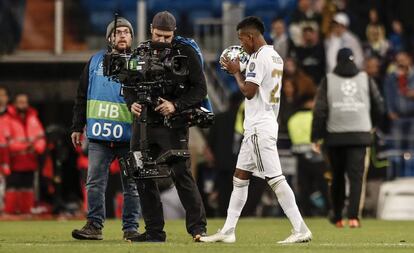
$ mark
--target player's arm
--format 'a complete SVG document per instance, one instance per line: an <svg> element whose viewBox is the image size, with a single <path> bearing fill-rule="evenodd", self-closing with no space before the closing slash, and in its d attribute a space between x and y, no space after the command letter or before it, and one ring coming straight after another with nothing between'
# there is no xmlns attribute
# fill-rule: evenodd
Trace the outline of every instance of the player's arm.
<svg viewBox="0 0 414 253"><path fill-rule="evenodd" d="M240 89L240 90L245 97L250 100L251 99L254 97L257 91L258 87L258 85L252 82L246 81L245 82L245 77L239 72L238 72L234 74L234 76Z"/></svg>
<svg viewBox="0 0 414 253"><path fill-rule="evenodd" d="M226 70L231 74L234 75L235 78L240 90L245 97L250 100L254 97L258 89L258 84L252 82L246 81L245 82L245 77L241 74L240 69L240 65L238 57L237 59L233 61L223 58L222 57L221 61L221 63Z"/></svg>

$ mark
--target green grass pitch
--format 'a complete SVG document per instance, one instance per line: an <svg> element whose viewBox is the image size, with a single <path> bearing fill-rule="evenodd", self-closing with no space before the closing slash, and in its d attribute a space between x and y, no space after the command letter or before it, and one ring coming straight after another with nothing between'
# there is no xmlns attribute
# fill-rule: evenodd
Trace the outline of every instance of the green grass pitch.
<svg viewBox="0 0 414 253"><path fill-rule="evenodd" d="M363 220L361 229L351 229L347 228L339 229L335 228L324 219L306 219L307 223L313 232L314 238L312 242L307 244L285 245L279 245L275 243L288 236L290 232L290 226L287 219L241 219L237 228L237 242L233 244L216 243L212 244L194 243L191 237L185 232L184 220L166 221L167 243L129 243L121 240L122 236L120 220L107 220L103 233L104 241L78 241L71 238L71 230L84 226L84 221L0 221L0 253L12 252L35 253L73 252L77 253L86 252L90 253L121 252L141 253L164 252L172 253L179 252L196 252L211 253L232 252L237 253L252 252L256 253L263 252L272 252L276 253L291 252L369 252L377 253L384 252L414 252L414 221L393 221ZM225 221L217 219L209 219L208 224L209 233L214 233Z"/></svg>

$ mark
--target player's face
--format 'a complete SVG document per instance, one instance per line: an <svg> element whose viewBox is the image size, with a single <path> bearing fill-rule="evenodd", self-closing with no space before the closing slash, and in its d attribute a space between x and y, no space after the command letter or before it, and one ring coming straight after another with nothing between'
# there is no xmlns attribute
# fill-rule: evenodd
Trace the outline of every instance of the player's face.
<svg viewBox="0 0 414 253"><path fill-rule="evenodd" d="M170 31L160 30L156 28L152 28L151 31L152 37L152 41L155 42L171 43L173 39L174 33L174 31Z"/></svg>
<svg viewBox="0 0 414 253"><path fill-rule="evenodd" d="M239 30L238 33L239 40L241 45L246 53L250 55L253 53L254 53L253 36L251 34L244 32L241 30Z"/></svg>
<svg viewBox="0 0 414 253"><path fill-rule="evenodd" d="M115 49L118 51L124 51L131 48L132 40L132 36L131 32L128 27L117 27L115 33L116 34L112 33L111 38L111 42L114 41L115 41Z"/></svg>

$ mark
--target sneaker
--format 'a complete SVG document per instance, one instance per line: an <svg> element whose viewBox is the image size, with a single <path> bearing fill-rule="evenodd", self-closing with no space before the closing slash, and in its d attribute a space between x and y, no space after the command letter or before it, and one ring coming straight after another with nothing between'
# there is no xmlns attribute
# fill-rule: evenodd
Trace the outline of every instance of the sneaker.
<svg viewBox="0 0 414 253"><path fill-rule="evenodd" d="M336 228L344 228L345 224L346 223L342 220L337 220L339 221L336 221L334 225L335 225Z"/></svg>
<svg viewBox="0 0 414 253"><path fill-rule="evenodd" d="M138 235L138 236L127 239L132 242L164 242L166 241L166 237L165 232L159 233L151 233L145 232L143 233Z"/></svg>
<svg viewBox="0 0 414 253"><path fill-rule="evenodd" d="M123 235L123 239L128 241L132 241L133 239L138 237L139 236L141 235L136 231L134 230L131 231L124 231Z"/></svg>
<svg viewBox="0 0 414 253"><path fill-rule="evenodd" d="M360 228L361 226L361 225L358 219L349 219L348 224L350 228Z"/></svg>
<svg viewBox="0 0 414 253"><path fill-rule="evenodd" d="M292 233L289 237L282 241L279 241L278 244L286 244L301 243L310 242L312 239L312 234L308 229L308 231L303 233L299 232L296 232L292 231Z"/></svg>
<svg viewBox="0 0 414 253"><path fill-rule="evenodd" d="M101 240L103 239L102 232L101 228L96 228L98 227L94 226L92 222L88 221L85 226L81 229L80 230L76 229L75 228L72 232L72 237L79 240Z"/></svg>
<svg viewBox="0 0 414 253"><path fill-rule="evenodd" d="M234 243L236 240L234 229L231 229L225 232L223 232L219 229L217 233L213 235L209 236L204 236L200 237L199 241L202 242L209 242L207 243L215 242Z"/></svg>

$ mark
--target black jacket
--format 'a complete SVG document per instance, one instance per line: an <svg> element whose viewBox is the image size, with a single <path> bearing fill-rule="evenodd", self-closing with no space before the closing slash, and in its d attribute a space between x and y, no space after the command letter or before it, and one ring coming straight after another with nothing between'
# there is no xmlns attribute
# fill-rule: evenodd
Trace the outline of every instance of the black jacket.
<svg viewBox="0 0 414 253"><path fill-rule="evenodd" d="M174 103L176 107L176 111L178 112L201 103L207 94L207 90L206 81L200 59L195 50L191 46L177 43L173 43L173 56L178 54L184 55L188 57L189 75L179 82L183 82L186 88L183 94L177 97L174 95L165 96L164 98ZM125 90L125 99L129 109L136 100L136 93L126 90ZM149 110L148 113L149 120L156 118L160 118L161 114L160 113Z"/></svg>
<svg viewBox="0 0 414 253"><path fill-rule="evenodd" d="M90 63L90 59L84 68L81 74L79 84L77 90L77 94L75 102L73 109L73 114L71 132L83 132L86 122L87 98L87 94L89 83L89 67Z"/></svg>
<svg viewBox="0 0 414 253"><path fill-rule="evenodd" d="M327 133L327 123L329 112L327 92L327 78L325 77L322 81L317 91L315 107L313 111L312 134L311 138L312 142L316 142L321 139L324 139L324 144L328 146L359 145L370 145L371 141L371 132L357 132L335 133ZM380 119L383 117L385 110L384 102L382 97L375 82L372 78L369 78L369 92L371 108L371 119L374 126L378 124ZM359 70L354 63L348 62L350 63L338 65L333 72L342 77L352 77L358 74Z"/></svg>
<svg viewBox="0 0 414 253"><path fill-rule="evenodd" d="M188 86L187 92L178 98L172 97L166 97L165 99L173 101L177 107L176 110L179 111L200 103L204 99L207 94L206 82L201 63L194 49L191 46L181 45L175 45L182 55L186 55L188 58L189 72L190 74L185 82ZM71 131L74 132L82 132L86 123L86 116L87 94L89 83L89 70L90 60L85 66L81 75L74 107L73 110L73 115ZM129 108L135 100L135 96L133 93L129 93L124 97ZM155 115L159 113L151 113Z"/></svg>

